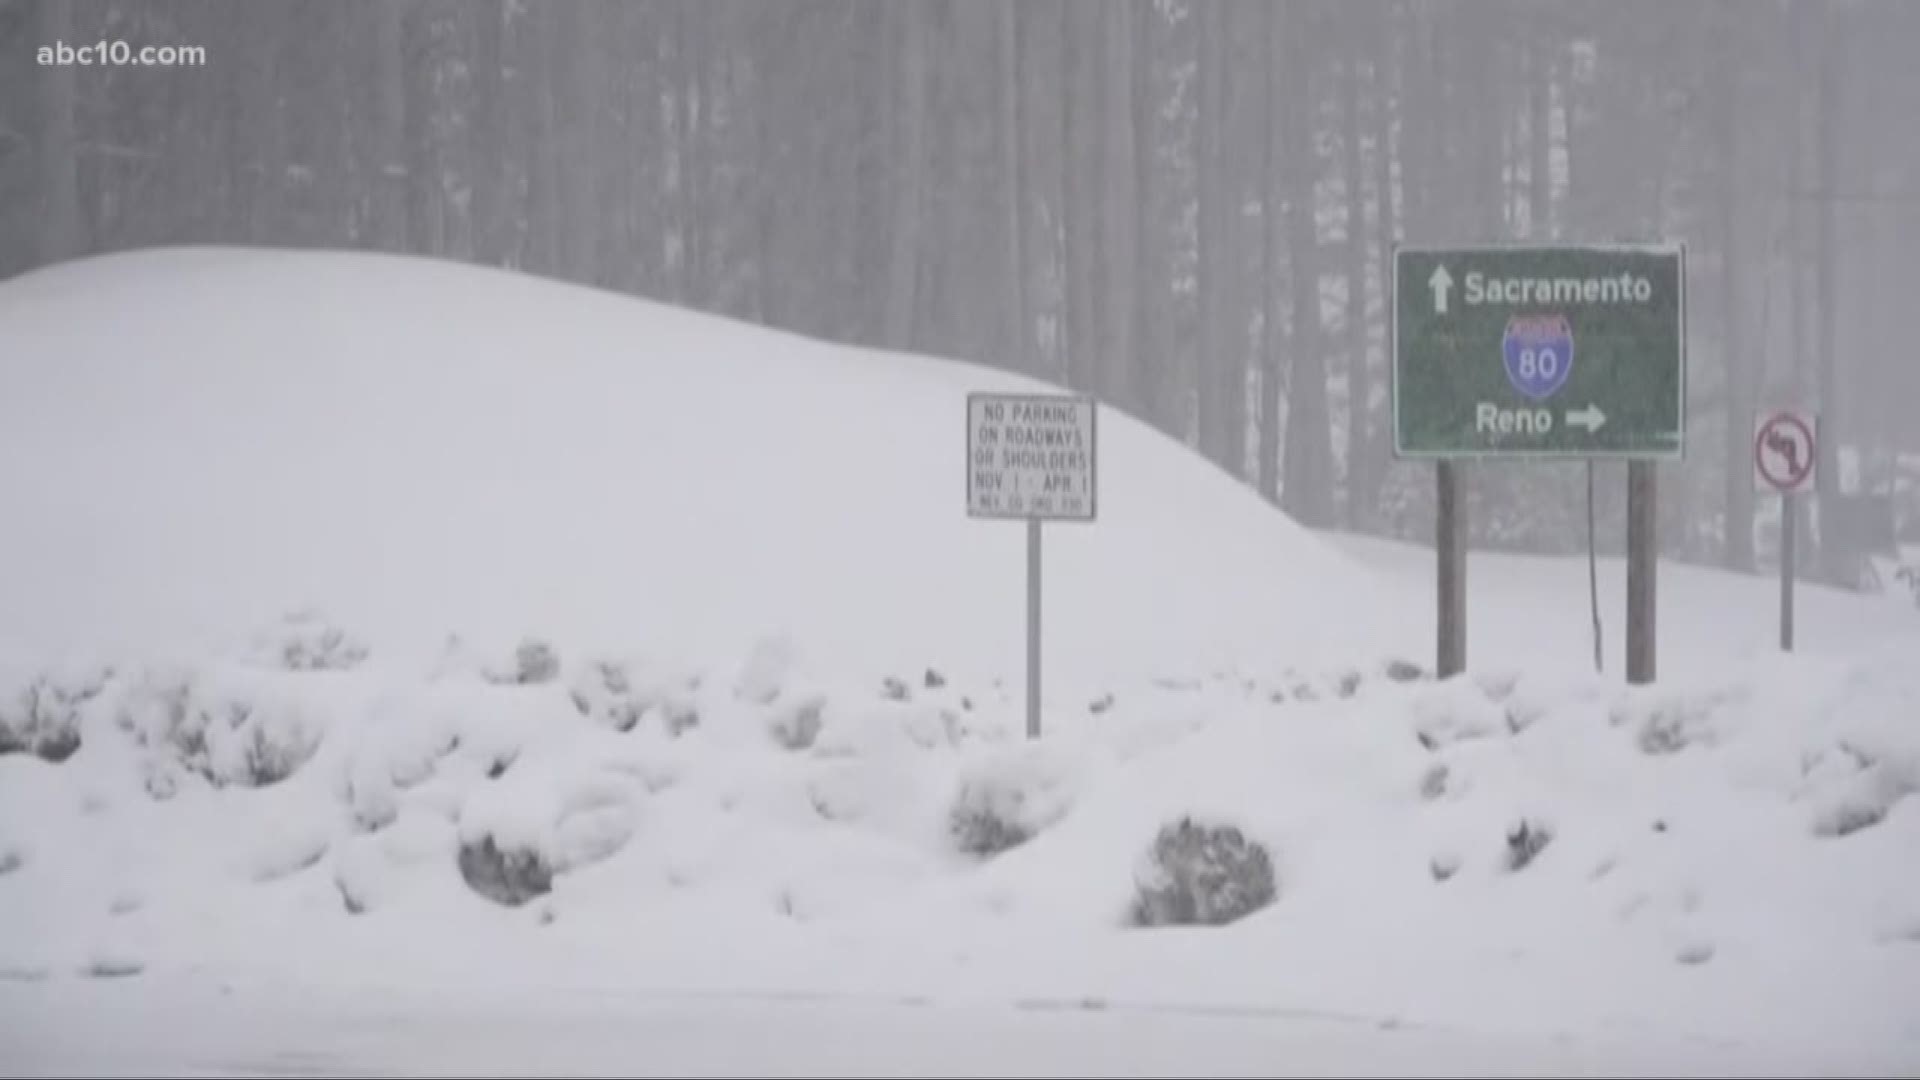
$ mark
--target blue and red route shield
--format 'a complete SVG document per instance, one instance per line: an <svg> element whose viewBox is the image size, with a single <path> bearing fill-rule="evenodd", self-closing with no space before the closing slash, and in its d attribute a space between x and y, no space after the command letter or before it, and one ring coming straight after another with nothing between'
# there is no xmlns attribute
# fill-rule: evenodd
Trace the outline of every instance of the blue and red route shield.
<svg viewBox="0 0 1920 1080"><path fill-rule="evenodd" d="M1502 348L1505 370L1511 384L1517 392L1535 402L1545 401L1564 387L1570 377L1574 355L1571 327L1564 314L1517 315L1510 318L1502 339Z"/></svg>

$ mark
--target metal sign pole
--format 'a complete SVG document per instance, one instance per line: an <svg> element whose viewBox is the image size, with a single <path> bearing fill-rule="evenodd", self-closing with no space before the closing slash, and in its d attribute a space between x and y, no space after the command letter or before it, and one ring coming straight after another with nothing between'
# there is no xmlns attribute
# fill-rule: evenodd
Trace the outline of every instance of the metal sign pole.
<svg viewBox="0 0 1920 1080"><path fill-rule="evenodd" d="M1437 576L1437 640L1436 673L1442 680L1464 672L1466 661L1466 549L1468 545L1468 525L1463 463L1443 458L1436 465L1437 492L1436 535Z"/></svg>
<svg viewBox="0 0 1920 1080"><path fill-rule="evenodd" d="M1796 495L1789 491L1782 494L1780 545L1780 649L1786 653L1794 650L1794 599L1797 553L1796 539L1798 510Z"/></svg>
<svg viewBox="0 0 1920 1080"><path fill-rule="evenodd" d="M1589 591L1593 660L1596 674L1604 674L1604 653L1603 648L1604 632L1599 603L1599 590L1597 576L1597 557L1595 491L1595 461L1589 460L1586 464L1586 501Z"/></svg>
<svg viewBox="0 0 1920 1080"><path fill-rule="evenodd" d="M1026 731L1029 739L1039 739L1041 731L1040 708L1041 695L1042 559L1042 521L1038 518L1030 518L1027 523L1027 665Z"/></svg>
<svg viewBox="0 0 1920 1080"><path fill-rule="evenodd" d="M1627 650L1627 676L1630 684L1642 685L1654 682L1656 675L1656 583L1658 552L1656 466L1655 462L1635 460L1629 463L1628 511Z"/></svg>

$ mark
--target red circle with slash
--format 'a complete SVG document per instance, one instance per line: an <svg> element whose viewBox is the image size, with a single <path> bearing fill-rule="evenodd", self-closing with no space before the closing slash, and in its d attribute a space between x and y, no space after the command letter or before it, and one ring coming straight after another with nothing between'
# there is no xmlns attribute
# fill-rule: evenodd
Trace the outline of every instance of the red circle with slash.
<svg viewBox="0 0 1920 1080"><path fill-rule="evenodd" d="M1782 412L1769 417L1756 434L1754 449L1756 467L1764 479L1774 487L1783 491L1796 489L1803 485L1814 466L1815 449L1813 432L1804 420L1795 414ZM1792 429L1787 435L1801 450L1800 460L1787 462L1792 467L1785 474L1777 473L1771 465L1778 455L1767 453L1774 445L1770 438L1783 429Z"/></svg>

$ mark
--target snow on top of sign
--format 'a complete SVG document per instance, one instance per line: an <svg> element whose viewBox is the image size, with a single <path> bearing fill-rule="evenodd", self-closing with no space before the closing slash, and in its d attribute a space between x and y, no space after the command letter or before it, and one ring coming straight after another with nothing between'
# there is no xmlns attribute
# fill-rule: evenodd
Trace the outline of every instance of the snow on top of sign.
<svg viewBox="0 0 1920 1080"><path fill-rule="evenodd" d="M1023 538L1020 527L968 519L964 476L966 393L1056 389L976 366L849 348L512 273L370 254L187 248L98 258L17 277L0 288L0 497L11 523L0 535L0 649L32 652L190 649L240 640L291 611L320 610L367 639L375 662L438 656L453 638L497 656L532 635L564 648L634 648L690 657L739 657L768 635L792 640L804 662L894 671L944 664L1017 679L1022 666ZM1287 664L1315 654L1374 658L1392 614L1365 573L1186 448L1109 407L1100 418L1099 522L1048 530L1047 661L1056 675Z"/></svg>
<svg viewBox="0 0 1920 1080"><path fill-rule="evenodd" d="M1440 255L1456 254L1471 255L1490 253L1555 251L1642 254L1670 256L1685 254L1686 244L1673 241L1636 241L1623 240L1582 243L1523 241L1495 241L1480 243L1399 243L1395 245L1395 254Z"/></svg>

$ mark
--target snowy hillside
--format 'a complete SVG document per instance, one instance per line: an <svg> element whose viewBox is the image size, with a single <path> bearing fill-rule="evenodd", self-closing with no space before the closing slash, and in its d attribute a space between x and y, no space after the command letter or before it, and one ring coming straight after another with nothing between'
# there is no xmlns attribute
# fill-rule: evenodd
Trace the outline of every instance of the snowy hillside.
<svg viewBox="0 0 1920 1080"><path fill-rule="evenodd" d="M942 667L1016 678L1022 669L1024 530L967 519L964 508L964 395L1022 383L981 368L842 348L526 277L426 261L358 255L192 249L114 256L29 275L0 287L0 495L13 525L0 533L0 639L33 650L221 648L292 611L316 607L372 637L381 657L432 655L448 636L509 648L525 634L602 648L640 647L697 660L736 656L767 635L787 635L809 659L873 673ZM1291 664L1312 655L1349 657L1392 617L1361 572L1172 441L1110 410L1101 419L1099 523L1051 528L1047 543L1048 662L1058 676Z"/></svg>
<svg viewBox="0 0 1920 1080"><path fill-rule="evenodd" d="M1396 657L1425 658L1431 626L1430 556L1392 544L1311 536L1172 442L1111 413L1102 417L1100 523L1049 530L1049 698L1045 739L1022 738L1020 528L967 521L960 488L964 394L1017 381L960 365L847 350L510 275L366 256L188 250L99 260L0 284L0 737L0 1010L32 1020L0 1031L0 1065L138 1062L164 1070L314 1037L314 1000L336 1000L392 1034L454 1005L528 1026L516 1060L641 994L853 1001L929 1005L934 1038L981 1045L940 1025L989 1004L1155 1016L1218 1013L1330 1025L1295 1057L1341 1072L1547 1069L1913 1071L1920 1063L1920 627L1911 607L1808 590L1803 656L1767 652L1769 580L1663 568L1663 681L1632 690L1585 668L1584 565L1475 555L1475 671L1441 684ZM258 1024L157 1023L229 1001ZM581 1069L661 1070L674 1052L636 1062L628 1045ZM1238 1073L1276 1066L1207 1049L1191 1059ZM737 1018L710 1039L745 1046L762 1025ZM418 1039L398 1056L437 1072L447 1059ZM896 1019L859 1026L881 1043L914 1026ZM1484 1046L1504 1052L1433 1057L1410 1047ZM1113 1053L1103 1072L1152 1067Z"/></svg>

